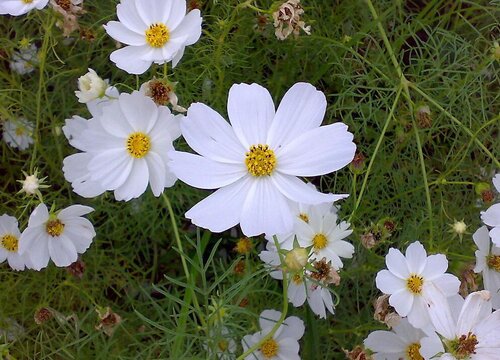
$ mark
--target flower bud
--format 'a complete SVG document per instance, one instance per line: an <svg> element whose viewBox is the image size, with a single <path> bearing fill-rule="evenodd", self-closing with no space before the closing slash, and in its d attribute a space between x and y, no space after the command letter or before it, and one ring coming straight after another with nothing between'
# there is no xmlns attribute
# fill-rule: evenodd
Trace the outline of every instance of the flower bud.
<svg viewBox="0 0 500 360"><path fill-rule="evenodd" d="M308 261L308 251L304 248L299 247L291 250L286 254L285 258L285 262L289 270L294 271L298 271L304 268Z"/></svg>
<svg viewBox="0 0 500 360"><path fill-rule="evenodd" d="M98 76L94 70L89 68L89 72L82 76L78 78L78 85L79 91L75 91L75 94L78 98L80 103L87 103L91 101L105 96L106 91L108 87L108 83L104 80Z"/></svg>

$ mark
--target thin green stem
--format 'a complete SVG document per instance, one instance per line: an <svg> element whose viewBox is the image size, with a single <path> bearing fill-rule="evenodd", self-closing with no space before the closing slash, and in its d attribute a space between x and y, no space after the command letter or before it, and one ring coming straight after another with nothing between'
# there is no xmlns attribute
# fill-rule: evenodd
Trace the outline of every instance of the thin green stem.
<svg viewBox="0 0 500 360"><path fill-rule="evenodd" d="M273 336L283 323L286 317L288 310L288 275L285 270L284 264L285 264L283 256L280 252L280 248L278 240L275 234L273 237L280 259L282 269L283 279L283 306L281 316L278 320L273 327L270 332L260 339L260 341L255 344L242 354L235 360L242 360L244 359L262 346L262 344L273 337Z"/></svg>

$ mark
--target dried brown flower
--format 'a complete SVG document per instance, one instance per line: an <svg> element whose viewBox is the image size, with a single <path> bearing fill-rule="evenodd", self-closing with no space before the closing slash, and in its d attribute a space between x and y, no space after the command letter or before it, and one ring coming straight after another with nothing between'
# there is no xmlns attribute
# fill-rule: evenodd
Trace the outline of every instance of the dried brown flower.
<svg viewBox="0 0 500 360"><path fill-rule="evenodd" d="M390 328L391 328L398 324L401 318L398 314L393 311L392 307L390 307L388 299L389 299L389 295L383 295L379 297L374 301L374 319L381 322L385 324Z"/></svg>
<svg viewBox="0 0 500 360"><path fill-rule="evenodd" d="M34 316L34 320L36 324L40 325L44 323L53 318L54 315L52 310L51 310L47 308L43 307L41 308L35 312Z"/></svg>
<svg viewBox="0 0 500 360"><path fill-rule="evenodd" d="M310 35L310 26L306 26L304 22L300 18L304 11L300 4L300 0L288 0L281 5L277 11L273 13L275 32L276 37L280 40L284 40L293 33L295 37L298 37L301 28L306 34Z"/></svg>
<svg viewBox="0 0 500 360"><path fill-rule="evenodd" d="M96 311L99 318L99 323L95 326L96 330L102 330L107 336L112 336L117 327L121 322L122 320L120 316L112 311L109 307L104 308L97 308Z"/></svg>
<svg viewBox="0 0 500 360"><path fill-rule="evenodd" d="M362 347L358 345L352 351L344 350L343 350L346 356L346 359L351 360L373 360L373 357L365 352L365 351Z"/></svg>
<svg viewBox="0 0 500 360"><path fill-rule="evenodd" d="M50 3L53 9L62 16L62 21L60 20L55 23L57 27L63 30L63 36L69 37L72 32L80 28L78 21L78 16L84 13L82 6L83 0L50 0Z"/></svg>

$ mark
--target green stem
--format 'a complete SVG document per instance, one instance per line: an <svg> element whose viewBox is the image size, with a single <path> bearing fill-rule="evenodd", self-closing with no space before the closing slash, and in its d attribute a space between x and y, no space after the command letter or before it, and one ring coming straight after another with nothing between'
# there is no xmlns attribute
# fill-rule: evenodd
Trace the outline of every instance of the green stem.
<svg viewBox="0 0 500 360"><path fill-rule="evenodd" d="M280 248L278 240L275 234L273 237L280 259L282 269L283 279L283 307L280 319L277 321L269 333L262 337L259 342L255 344L242 354L235 360L242 360L244 359L262 346L262 344L268 340L273 337L273 336L283 323L286 317L288 310L288 280L284 265L285 264L283 256L280 252Z"/></svg>

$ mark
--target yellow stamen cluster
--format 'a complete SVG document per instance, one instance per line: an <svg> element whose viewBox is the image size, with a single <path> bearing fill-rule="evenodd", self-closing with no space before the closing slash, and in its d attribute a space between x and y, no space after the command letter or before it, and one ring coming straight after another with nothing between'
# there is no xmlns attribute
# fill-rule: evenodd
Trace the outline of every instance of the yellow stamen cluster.
<svg viewBox="0 0 500 360"><path fill-rule="evenodd" d="M493 269L498 272L500 272L500 255L491 255L487 257L487 264L489 268Z"/></svg>
<svg viewBox="0 0 500 360"><path fill-rule="evenodd" d="M1 238L1 245L8 251L13 252L17 252L18 250L18 238L15 236L11 234L7 234L2 237Z"/></svg>
<svg viewBox="0 0 500 360"><path fill-rule="evenodd" d="M409 278L407 280L407 288L414 294L421 294L422 288L424 281L423 277L419 276L415 274L411 274Z"/></svg>
<svg viewBox="0 0 500 360"><path fill-rule="evenodd" d="M65 225L58 219L57 218L52 220L47 221L46 226L46 231L50 236L55 237L59 236L63 233Z"/></svg>
<svg viewBox="0 0 500 360"><path fill-rule="evenodd" d="M315 235L312 240L313 246L315 251L321 250L326 247L328 243L328 239L327 238L324 234L320 233L319 233Z"/></svg>
<svg viewBox="0 0 500 360"><path fill-rule="evenodd" d="M151 142L149 136L141 132L137 132L130 134L127 140L126 145L127 150L129 154L133 157L138 159L144 157L149 151L151 147Z"/></svg>
<svg viewBox="0 0 500 360"><path fill-rule="evenodd" d="M229 345L228 341L224 340L222 340L218 342L217 345L220 350L220 351L224 352L228 349Z"/></svg>
<svg viewBox="0 0 500 360"><path fill-rule="evenodd" d="M242 255L247 254L252 250L253 246L253 245L250 239L246 237L244 237L239 240L238 241L234 249L238 254Z"/></svg>
<svg viewBox="0 0 500 360"><path fill-rule="evenodd" d="M421 356L420 351L421 345L418 343L414 343L410 345L409 345L406 350L407 357L411 360L423 360L425 359Z"/></svg>
<svg viewBox="0 0 500 360"><path fill-rule="evenodd" d="M249 173L255 176L259 176L270 175L276 167L276 157L273 150L267 145L257 144L259 145L252 145L246 155L245 163L247 167Z"/></svg>
<svg viewBox="0 0 500 360"><path fill-rule="evenodd" d="M478 342L476 335L470 332L469 331L468 335L463 335L455 341L457 342L453 344L454 355L458 359L469 359L471 354L475 354L476 344L477 346Z"/></svg>
<svg viewBox="0 0 500 360"><path fill-rule="evenodd" d="M147 43L152 47L156 48L160 48L164 46L168 41L170 37L170 32L168 28L165 24L161 23L156 23L151 25L146 31L145 34Z"/></svg>
<svg viewBox="0 0 500 360"><path fill-rule="evenodd" d="M33 0L22 0L25 4L29 4L33 2Z"/></svg>
<svg viewBox="0 0 500 360"><path fill-rule="evenodd" d="M275 357L278 353L279 349L279 345L278 344L273 338L266 340L262 345L260 349L261 352L265 359L269 359Z"/></svg>
<svg viewBox="0 0 500 360"><path fill-rule="evenodd" d="M299 216L300 219L307 223L309 223L309 217L308 215L304 213L300 213Z"/></svg>

